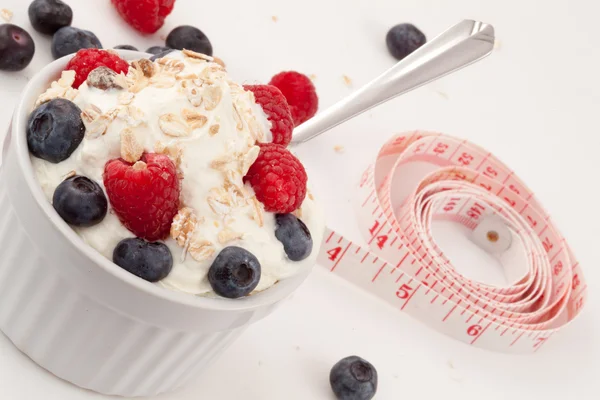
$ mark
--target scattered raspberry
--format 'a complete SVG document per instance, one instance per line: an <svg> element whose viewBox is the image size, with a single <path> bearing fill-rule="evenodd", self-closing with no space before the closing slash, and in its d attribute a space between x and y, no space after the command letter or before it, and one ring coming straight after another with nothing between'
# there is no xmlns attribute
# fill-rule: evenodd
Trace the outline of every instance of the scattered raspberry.
<svg viewBox="0 0 600 400"><path fill-rule="evenodd" d="M127 23L140 32L149 34L154 33L163 26L165 19L172 11L174 7L175 0L111 0L113 4L117 9L120 14Z"/></svg>
<svg viewBox="0 0 600 400"><path fill-rule="evenodd" d="M85 82L90 72L99 67L102 66L108 67L117 73L127 73L129 68L129 64L117 55L106 50L94 49L83 49L78 51L74 57L70 60L65 69L66 70L72 70L76 72L76 75L73 87L77 88L84 82Z"/></svg>
<svg viewBox="0 0 600 400"><path fill-rule="evenodd" d="M164 155L149 153L142 156L141 160L132 165L122 159L114 159L106 163L103 178L105 187L111 205L122 224L137 236L151 242L163 239L169 234L173 218L178 213L180 188L175 165L170 158Z"/></svg>
<svg viewBox="0 0 600 400"><path fill-rule="evenodd" d="M269 84L277 87L287 99L295 125L297 126L314 116L318 108L318 98L315 87L309 77L298 72L291 71L280 73L274 76L271 80Z"/></svg>
<svg viewBox="0 0 600 400"><path fill-rule="evenodd" d="M286 99L279 89L271 85L244 85L244 89L254 93L256 101L262 108L271 123L272 142L286 147L291 141L294 122Z"/></svg>
<svg viewBox="0 0 600 400"><path fill-rule="evenodd" d="M278 144L270 143L261 143L259 156L246 175L243 180L251 184L258 200L263 203L266 211L278 213L291 213L300 207L306 195L307 176L304 167L298 159L284 147Z"/></svg>

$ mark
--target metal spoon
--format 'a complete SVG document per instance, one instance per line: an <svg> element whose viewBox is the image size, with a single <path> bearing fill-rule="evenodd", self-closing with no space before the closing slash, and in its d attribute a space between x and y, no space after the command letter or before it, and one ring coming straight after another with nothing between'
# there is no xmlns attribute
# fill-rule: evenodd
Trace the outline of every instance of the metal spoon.
<svg viewBox="0 0 600 400"><path fill-rule="evenodd" d="M399 62L394 66L372 81L342 100L325 110L319 113L309 120L296 128L292 140L292 144L303 143L348 120L380 104L473 63L483 58L492 52L494 44L494 28L488 24L471 20L464 20L441 34Z"/></svg>

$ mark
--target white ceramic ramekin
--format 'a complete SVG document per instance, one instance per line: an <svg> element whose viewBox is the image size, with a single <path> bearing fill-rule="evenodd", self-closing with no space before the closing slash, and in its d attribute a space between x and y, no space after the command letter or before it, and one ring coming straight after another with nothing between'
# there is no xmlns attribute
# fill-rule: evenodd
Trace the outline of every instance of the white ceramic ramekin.
<svg viewBox="0 0 600 400"><path fill-rule="evenodd" d="M150 396L175 389L195 377L252 323L266 316L302 283L308 274L307 270L259 294L236 300L202 298L170 291L144 281L116 266L87 245L55 212L44 196L35 179L29 158L25 134L27 119L36 99L60 74L70 57L65 57L49 65L34 77L23 92L2 150L3 160L0 170L0 242L2 246L0 258L0 328L18 348L37 363L57 376L76 385L101 393L125 396ZM121 55L129 59L141 57L140 53L121 51Z"/></svg>

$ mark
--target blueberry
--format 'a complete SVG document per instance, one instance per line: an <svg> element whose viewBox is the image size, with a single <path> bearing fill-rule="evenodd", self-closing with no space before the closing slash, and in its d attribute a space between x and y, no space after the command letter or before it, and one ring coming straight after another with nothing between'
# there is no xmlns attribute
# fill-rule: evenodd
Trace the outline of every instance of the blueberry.
<svg viewBox="0 0 600 400"><path fill-rule="evenodd" d="M52 35L62 27L70 26L73 18L72 8L60 0L35 0L30 4L28 12L31 23L34 29L40 33Z"/></svg>
<svg viewBox="0 0 600 400"><path fill-rule="evenodd" d="M215 293L223 297L230 298L237 298L245 296L251 293L257 286L261 276L261 266L258 260L253 254L242 248L234 246L223 248L210 267L208 274L208 279Z"/></svg>
<svg viewBox="0 0 600 400"><path fill-rule="evenodd" d="M275 236L283 245L288 258L293 261L300 261L308 257L312 251L313 243L311 235L306 225L300 220L292 214L275 214L276 222L277 226L275 232Z"/></svg>
<svg viewBox="0 0 600 400"><path fill-rule="evenodd" d="M83 139L85 132L85 127L81 117L81 111L78 106L67 99L57 98L43 104L33 111L29 117L26 134L29 149L32 154L37 157L53 163L58 163L67 159L79 145Z"/></svg>
<svg viewBox="0 0 600 400"><path fill-rule="evenodd" d="M12 24L2 24L0 27L0 70L9 71L18 71L23 69L29 65L35 53L35 45L31 36L24 29Z"/></svg>
<svg viewBox="0 0 600 400"><path fill-rule="evenodd" d="M386 43L389 51L396 59L401 60L426 43L426 37L420 30L413 25L408 23L404 23L392 27L387 34L386 39Z"/></svg>
<svg viewBox="0 0 600 400"><path fill-rule="evenodd" d="M154 55L151 58L150 56L150 61L156 61L156 60L164 57L175 50L174 49L166 48L167 50L164 51ZM151 48L146 51L146 52L150 52L149 50L153 48Z"/></svg>
<svg viewBox="0 0 600 400"><path fill-rule="evenodd" d="M138 51L139 50L135 47L131 45L117 45L119 46L115 46L114 49L130 50L134 51Z"/></svg>
<svg viewBox="0 0 600 400"><path fill-rule="evenodd" d="M113 252L113 262L129 272L149 282L156 282L161 280L168 276L172 268L173 262L172 254L167 246L163 243L159 242L151 243L139 238L131 238L120 241Z"/></svg>
<svg viewBox="0 0 600 400"><path fill-rule="evenodd" d="M171 52L172 50L171 48L163 46L153 46L147 49L146 48L146 53L149 53L155 55L155 56L165 52Z"/></svg>
<svg viewBox="0 0 600 400"><path fill-rule="evenodd" d="M53 207L65 222L71 225L79 227L89 227L100 223L106 215L108 203L107 199L101 187L95 182L86 177L76 175L63 181L55 190L53 197Z"/></svg>
<svg viewBox="0 0 600 400"><path fill-rule="evenodd" d="M356 356L350 356L341 360L332 367L330 374L330 383L333 391L339 400L368 400L373 398L377 389L377 372L373 365L361 358Z"/></svg>
<svg viewBox="0 0 600 400"><path fill-rule="evenodd" d="M185 49L190 50L207 55L212 56L213 50L210 41L204 33L195 27L185 25L176 28L169 33L166 40L166 45L171 48L181 50Z"/></svg>
<svg viewBox="0 0 600 400"><path fill-rule="evenodd" d="M54 34L52 42L52 53L54 58L57 59L76 52L81 49L94 48L102 49L102 44L93 32L68 26L60 29Z"/></svg>

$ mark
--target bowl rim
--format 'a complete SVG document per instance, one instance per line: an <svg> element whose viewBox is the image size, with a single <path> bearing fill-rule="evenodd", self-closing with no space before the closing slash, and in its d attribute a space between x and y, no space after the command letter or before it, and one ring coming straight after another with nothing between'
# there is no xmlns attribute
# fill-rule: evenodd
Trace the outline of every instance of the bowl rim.
<svg viewBox="0 0 600 400"><path fill-rule="evenodd" d="M46 198L34 174L25 134L28 117L33 108L34 100L54 81L59 78L60 73L75 54L71 54L54 61L36 73L23 90L21 94L13 116L11 133L16 152L16 158L30 193L47 218L51 221L51 225L65 237L75 249L88 259L113 277L125 282L133 289L169 302L194 308L223 311L247 311L275 304L293 292L304 280L308 275L313 266L304 267L293 276L281 280L264 291L240 299L229 299L218 297L207 297L171 290L146 281L118 267L85 242L56 212ZM129 61L153 56L149 53L127 50L115 50L120 56Z"/></svg>

